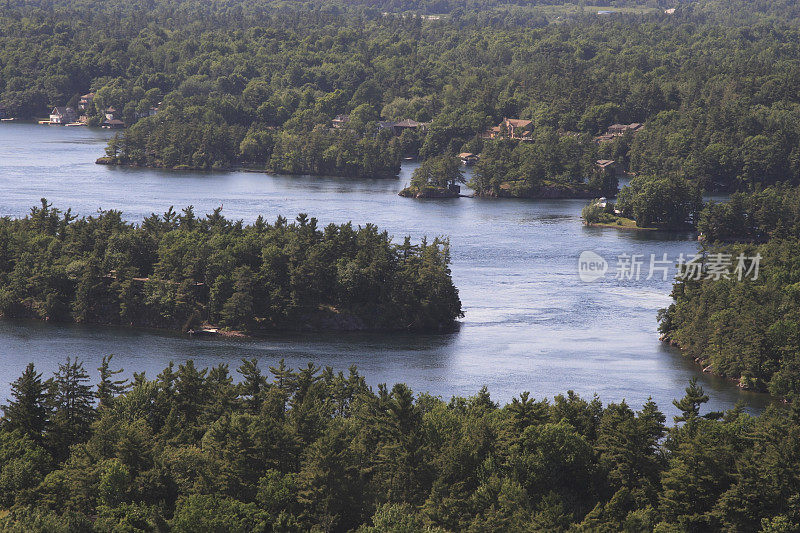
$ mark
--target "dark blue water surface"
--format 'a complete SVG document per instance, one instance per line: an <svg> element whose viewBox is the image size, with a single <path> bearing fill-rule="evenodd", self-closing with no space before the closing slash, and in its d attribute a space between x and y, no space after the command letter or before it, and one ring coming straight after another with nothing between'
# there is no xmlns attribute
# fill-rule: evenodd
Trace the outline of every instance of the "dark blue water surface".
<svg viewBox="0 0 800 533"><path fill-rule="evenodd" d="M697 375L711 397L710 408L728 408L741 401L755 412L767 404L764 396L739 391L732 383L699 373L697 367L658 341L656 312L669 304L670 283L659 276L645 281L650 254L671 259L696 251L695 236L583 227L579 217L584 200L537 201L476 199L410 200L396 195L407 182L414 165L405 166L398 180L358 180L324 177L276 176L249 172L209 173L117 168L94 165L111 133L83 128L51 127L28 124L1 124L0 133L0 215L22 216L44 196L60 209L70 207L79 214L91 214L100 209L120 209L129 220L138 221L153 212L193 205L199 215L222 205L226 216L252 222L260 213L273 220L279 214L292 218L302 211L318 218L321 224L332 222L375 223L397 238L445 235L451 239L454 280L460 291L466 314L459 332L447 335L325 334L281 335L259 340L195 339L159 332L0 321L0 397L8 396L8 385L30 360L48 374L67 356L78 356L93 370L108 352L127 374L143 370L152 378L169 362L192 358L202 366L225 362L235 369L241 357L259 357L263 368L284 358L295 368L309 361L343 370L355 363L371 384L406 382L416 391L443 396L470 395L486 384L495 399L504 402L525 390L539 399L572 390L587 397L597 393L604 402L625 400L637 408L651 396L669 416L676 412L670 401L681 396L688 380ZM581 282L578 275L578 257L583 250L593 250L609 261L609 274L594 283ZM613 279L619 254L641 254L646 260L640 281Z"/></svg>

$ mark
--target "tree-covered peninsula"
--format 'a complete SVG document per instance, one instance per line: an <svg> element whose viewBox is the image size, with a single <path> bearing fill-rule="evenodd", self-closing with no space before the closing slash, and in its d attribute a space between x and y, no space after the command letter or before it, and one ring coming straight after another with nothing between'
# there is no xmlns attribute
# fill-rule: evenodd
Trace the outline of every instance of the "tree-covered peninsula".
<svg viewBox="0 0 800 533"><path fill-rule="evenodd" d="M637 410L623 402L603 405L597 397L587 400L571 392L548 401L525 392L500 407L483 387L474 397L445 399L414 393L405 385L369 387L353 367L347 374L311 365L293 371L281 361L262 371L257 360L244 360L233 375L227 364L201 370L190 361L168 366L157 376L136 375L130 384L119 377L110 358L103 359L95 388L81 362L68 359L49 380L31 364L13 384L0 421L0 527L5 531L54 533L127 532L450 532L471 531L714 532L733 531L792 532L800 521L799 409L772 407L758 417L736 409L723 413L707 412L704 390L693 381L675 404L677 414L674 427L650 400Z"/></svg>
<svg viewBox="0 0 800 533"><path fill-rule="evenodd" d="M655 230L683 231L695 229L698 217L704 205L700 189L694 184L688 181L674 176L660 177L640 175L631 180L619 193L616 203L600 198L593 199L582 211L581 215L587 225L598 225L616 227Z"/></svg>
<svg viewBox="0 0 800 533"><path fill-rule="evenodd" d="M393 243L389 235L374 226L354 227L350 223L318 227L317 220L301 213L292 224L282 217L270 224L260 217L251 226L224 218L220 208L201 218L190 208L147 217L140 225L126 222L119 211L104 211L94 216L80 218L52 207L45 200L23 219L0 218L0 314L5 318L35 318L51 321L152 327L186 331L205 324L252 333L271 330L335 329L346 330L450 330L464 313L450 274L447 240Z"/></svg>
<svg viewBox="0 0 800 533"><path fill-rule="evenodd" d="M661 330L664 339L676 345L708 371L737 380L741 387L769 392L778 397L792 399L800 393L800 301L797 293L800 282L800 244L798 199L800 195L797 188L778 187L752 193L734 194L728 204L711 203L698 215L702 246L692 271L676 281L672 293L674 303L661 312ZM758 258L758 271L750 270L754 263L750 259L742 265L750 274L742 277L737 270L740 258Z"/></svg>

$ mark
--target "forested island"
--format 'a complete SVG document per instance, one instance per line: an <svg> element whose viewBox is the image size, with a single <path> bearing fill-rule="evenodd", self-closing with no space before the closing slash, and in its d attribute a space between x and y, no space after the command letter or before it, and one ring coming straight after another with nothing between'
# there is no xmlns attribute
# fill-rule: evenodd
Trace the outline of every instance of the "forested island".
<svg viewBox="0 0 800 533"><path fill-rule="evenodd" d="M273 171L363 177L396 175L403 157L431 158L466 153L481 155L471 187L482 197L595 197L616 194L612 178L626 174L687 180L704 190L732 191L799 179L800 109L794 85L800 41L794 3L697 0L676 5L612 1L604 13L578 5L498 0L478 2L309 2L165 0L153 3L56 1L47 3L10 3L0 11L0 115L25 119L46 115L55 106L70 106L92 125L112 115L128 126L109 145L104 162L181 169L255 168Z"/></svg>
<svg viewBox="0 0 800 533"><path fill-rule="evenodd" d="M459 297L450 275L448 242L437 238L432 241L393 243L389 235L370 224L356 228L349 224L318 226L317 220L301 213L292 224L280 215L271 225L260 216L251 226L224 218L220 208L201 218L191 207L148 217L140 224L127 223L119 211L103 211L94 216L78 218L70 212L54 208L44 200L26 218L0 218L0 315L4 318L32 318L51 321L148 327L187 331L210 325L252 334L277 330L403 330L450 331L463 314Z"/></svg>
<svg viewBox="0 0 800 533"><path fill-rule="evenodd" d="M415 393L402 383L371 389L354 367L347 374L310 365L293 371L281 361L263 372L256 360L243 360L234 380L227 364L200 370L191 361L169 366L155 378L136 373L131 383L120 378L111 358L103 359L96 388L81 362L69 359L47 380L31 364L14 383L0 423L0 522L4 531L60 533L123 531L196 532L312 531L407 532L488 531L734 531L791 532L799 521L800 471L798 409L771 407L755 418L736 408L723 414L703 408L708 399L699 385L690 382L684 397L674 402L678 412L674 428L651 400L636 410L624 402L603 405L597 397L587 400L571 392L548 400L523 393L502 407L492 400L485 387L472 397L445 399Z"/></svg>
<svg viewBox="0 0 800 533"><path fill-rule="evenodd" d="M467 182L460 166L461 162L456 156L444 155L425 160L413 173L410 185L402 190L399 195L404 197L425 198L452 198L460 196L460 184Z"/></svg>

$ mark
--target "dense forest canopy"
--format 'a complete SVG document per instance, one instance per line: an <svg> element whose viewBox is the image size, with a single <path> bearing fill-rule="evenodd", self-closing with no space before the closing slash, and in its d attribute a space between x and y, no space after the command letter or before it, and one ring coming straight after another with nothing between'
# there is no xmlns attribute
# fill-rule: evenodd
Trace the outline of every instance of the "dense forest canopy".
<svg viewBox="0 0 800 533"><path fill-rule="evenodd" d="M473 10L445 2L342 2L337 4L282 2L95 2L7 3L0 13L0 102L9 116L45 116L51 107L77 103L79 95L95 92L88 119L98 121L111 106L129 127L109 148L110 162L178 168L216 168L245 165L285 172L370 176L396 173L401 157L480 152L493 142L481 134L508 116L532 121L534 145L524 156L533 160L529 168L510 174L497 166L474 183L481 193L503 185L523 192L547 183L573 185L590 179L594 159L614 159L625 170L656 176L668 174L695 181L707 189L748 189L759 183L796 182L800 173L800 108L794 87L800 68L800 30L793 16L793 3L691 2L666 15L661 6L652 12L621 12L610 16L587 12L541 18L532 2L476 2ZM616 124L641 123L646 126L630 139L596 144L589 140ZM385 128L386 122L420 122L419 128ZM347 126L337 129L331 125L338 115L351 117ZM439 18L419 18L412 12L448 14ZM737 12L739 19L725 21L726 11Z"/></svg>
<svg viewBox="0 0 800 533"><path fill-rule="evenodd" d="M724 202L712 202L699 214L698 229L707 242L729 242L733 241L764 242L774 237L786 239L800 240L800 188L790 188L777 186L756 191L752 193L734 193Z"/></svg>
<svg viewBox="0 0 800 533"><path fill-rule="evenodd" d="M301 213L292 224L280 215L272 225L260 217L251 225L223 218L220 207L204 217L197 217L190 206L178 214L171 208L163 215L151 215L138 226L124 221L119 211L104 211L95 216L76 218L70 211L62 212L44 201L24 219L0 218L0 316L7 318L36 318L54 321L157 327L187 331L209 323L238 331L253 332L280 329L321 329L450 330L463 311L450 275L447 240L393 243L388 234L372 225L356 228L349 224L317 226L317 220Z"/></svg>
<svg viewBox="0 0 800 533"><path fill-rule="evenodd" d="M522 393L503 407L494 402L484 387L473 397L445 400L425 394L416 395L404 384L369 388L354 367L346 374L310 365L293 371L281 362L263 372L256 360L242 360L235 381L227 364L200 370L191 361L169 366L154 379L137 373L131 384L120 379L110 358L103 359L96 388L80 361L68 360L47 380L31 364L14 384L0 423L0 526L7 531L45 532L140 531L324 532L571 531L744 531L789 532L800 520L800 469L798 410L772 406L756 418L736 409L724 413L706 412L708 397L695 382L690 383L683 398L674 402L679 414L671 425L651 400L636 410L624 402L605 405L597 398L586 400L571 392L548 400Z"/></svg>

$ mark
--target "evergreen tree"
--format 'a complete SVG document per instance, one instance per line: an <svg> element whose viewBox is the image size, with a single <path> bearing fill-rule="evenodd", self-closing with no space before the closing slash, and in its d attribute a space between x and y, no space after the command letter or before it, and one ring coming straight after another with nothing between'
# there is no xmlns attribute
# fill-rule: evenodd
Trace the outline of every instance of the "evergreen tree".
<svg viewBox="0 0 800 533"><path fill-rule="evenodd" d="M106 301L107 290L99 260L93 255L88 261L76 289L75 298L73 305L74 315L77 322L91 323L95 322L108 323L110 318L103 313L102 306Z"/></svg>
<svg viewBox="0 0 800 533"><path fill-rule="evenodd" d="M33 363L29 363L21 376L11 384L11 399L7 405L3 406L3 415L2 425L4 429L11 430L18 429L30 437L35 442L41 441L48 422L49 410L47 399L47 386L41 379L42 375L36 372Z"/></svg>
<svg viewBox="0 0 800 533"><path fill-rule="evenodd" d="M98 369L100 376L100 380L97 386L97 397L99 401L99 408L110 406L114 398L124 392L128 388L127 379L114 379L115 376L123 372L123 369L113 370L110 369L110 363L114 354L102 357L101 365Z"/></svg>
<svg viewBox="0 0 800 533"><path fill-rule="evenodd" d="M253 300L254 280L254 276L252 270L247 266L243 266L236 270L234 274L234 282L233 293L223 306L221 313L221 323L225 326L247 330L254 324L254 304Z"/></svg>
<svg viewBox="0 0 800 533"><path fill-rule="evenodd" d="M287 366L284 359L282 357L277 367L270 366L269 369L274 378L273 382L277 388L283 395L284 411L285 409L287 400L295 390L296 377L293 372L293 369Z"/></svg>
<svg viewBox="0 0 800 533"><path fill-rule="evenodd" d="M685 390L685 396L679 400L673 400L673 405L680 410L682 414L673 418L676 423L693 421L699 416L701 406L709 401L709 397L704 392L703 387L697 384L697 378L692 378ZM721 417L721 413L715 412L710 412L703 416L703 418L710 419L716 419Z"/></svg>
<svg viewBox="0 0 800 533"><path fill-rule="evenodd" d="M175 382L175 406L181 417L183 423L188 427L197 427L198 419L207 400L206 369L198 370L194 364L194 361L190 359L178 366L177 378Z"/></svg>
<svg viewBox="0 0 800 533"><path fill-rule="evenodd" d="M319 439L309 446L303 467L298 476L299 487L298 500L303 505L308 523L317 525L328 531L346 531L357 526L363 517L361 515L364 499L362 492L363 485L355 454L349 445L350 437L343 426L333 426Z"/></svg>
<svg viewBox="0 0 800 533"><path fill-rule="evenodd" d="M259 368L257 359L242 359L242 364L237 370L244 380L238 385L239 395L243 400L245 405L250 412L254 414L258 413L261 408L263 400L263 393L267 386L266 378L262 374Z"/></svg>
<svg viewBox="0 0 800 533"><path fill-rule="evenodd" d="M295 374L280 365L281 386L266 386L254 360L242 365L250 383L234 386L225 364L202 371L189 362L165 369L154 382L139 374L133 388L113 394L94 418L91 390L81 364L70 360L45 384L32 366L14 383L0 431L0 528L12 531L167 530L169 526L188 531L199 528L292 531L378 531L600 531L793 531L800 518L795 502L800 501L800 436L795 411L773 406L755 418L735 408L716 421L699 414L706 395L695 382L689 385L686 399L677 402L688 422L672 430L664 442L664 417L651 400L635 413L624 403L603 406L597 397L588 403L572 392L549 403L535 402L525 395L498 411L484 388L471 398L454 397L449 404L425 394L416 398L405 384L371 390L353 368L349 377L311 364ZM26 434L36 418L23 413L41 411L44 388L49 388L55 413L44 433L53 455ZM287 411L284 403L287 392L293 399Z"/></svg>
<svg viewBox="0 0 800 533"><path fill-rule="evenodd" d="M53 412L52 419L52 425L47 434L55 456L64 457L72 444L85 441L90 433L91 424L95 417L95 413L93 405L95 396L89 383L89 376L81 362L68 357L65 363L60 364L52 382L52 392L50 398L51 407Z"/></svg>
<svg viewBox="0 0 800 533"><path fill-rule="evenodd" d="M428 473L424 467L424 454L421 427L422 418L419 409L414 403L414 398L411 389L400 383L393 387L387 407L387 415L383 430L383 443L378 454L377 476L383 480L383 489L391 503L411 503L417 505L423 503L425 494L423 489Z"/></svg>
<svg viewBox="0 0 800 533"><path fill-rule="evenodd" d="M230 375L228 365L224 363L220 363L209 371L205 386L208 392L208 396L207 405L205 409L204 417L206 421L212 422L224 415L233 411L233 407L238 403L238 388L233 385L233 380Z"/></svg>
<svg viewBox="0 0 800 533"><path fill-rule="evenodd" d="M512 398L512 402L506 406L506 410L511 414L515 430L520 433L525 430L528 426L541 423L547 420L548 416L548 406L546 401L538 402L533 398L531 398L529 391L524 391L517 397Z"/></svg>
<svg viewBox="0 0 800 533"><path fill-rule="evenodd" d="M465 182L459 159L450 155L442 155L427 159L414 171L411 181L411 186L418 189L426 187L440 187L445 188L452 185Z"/></svg>

